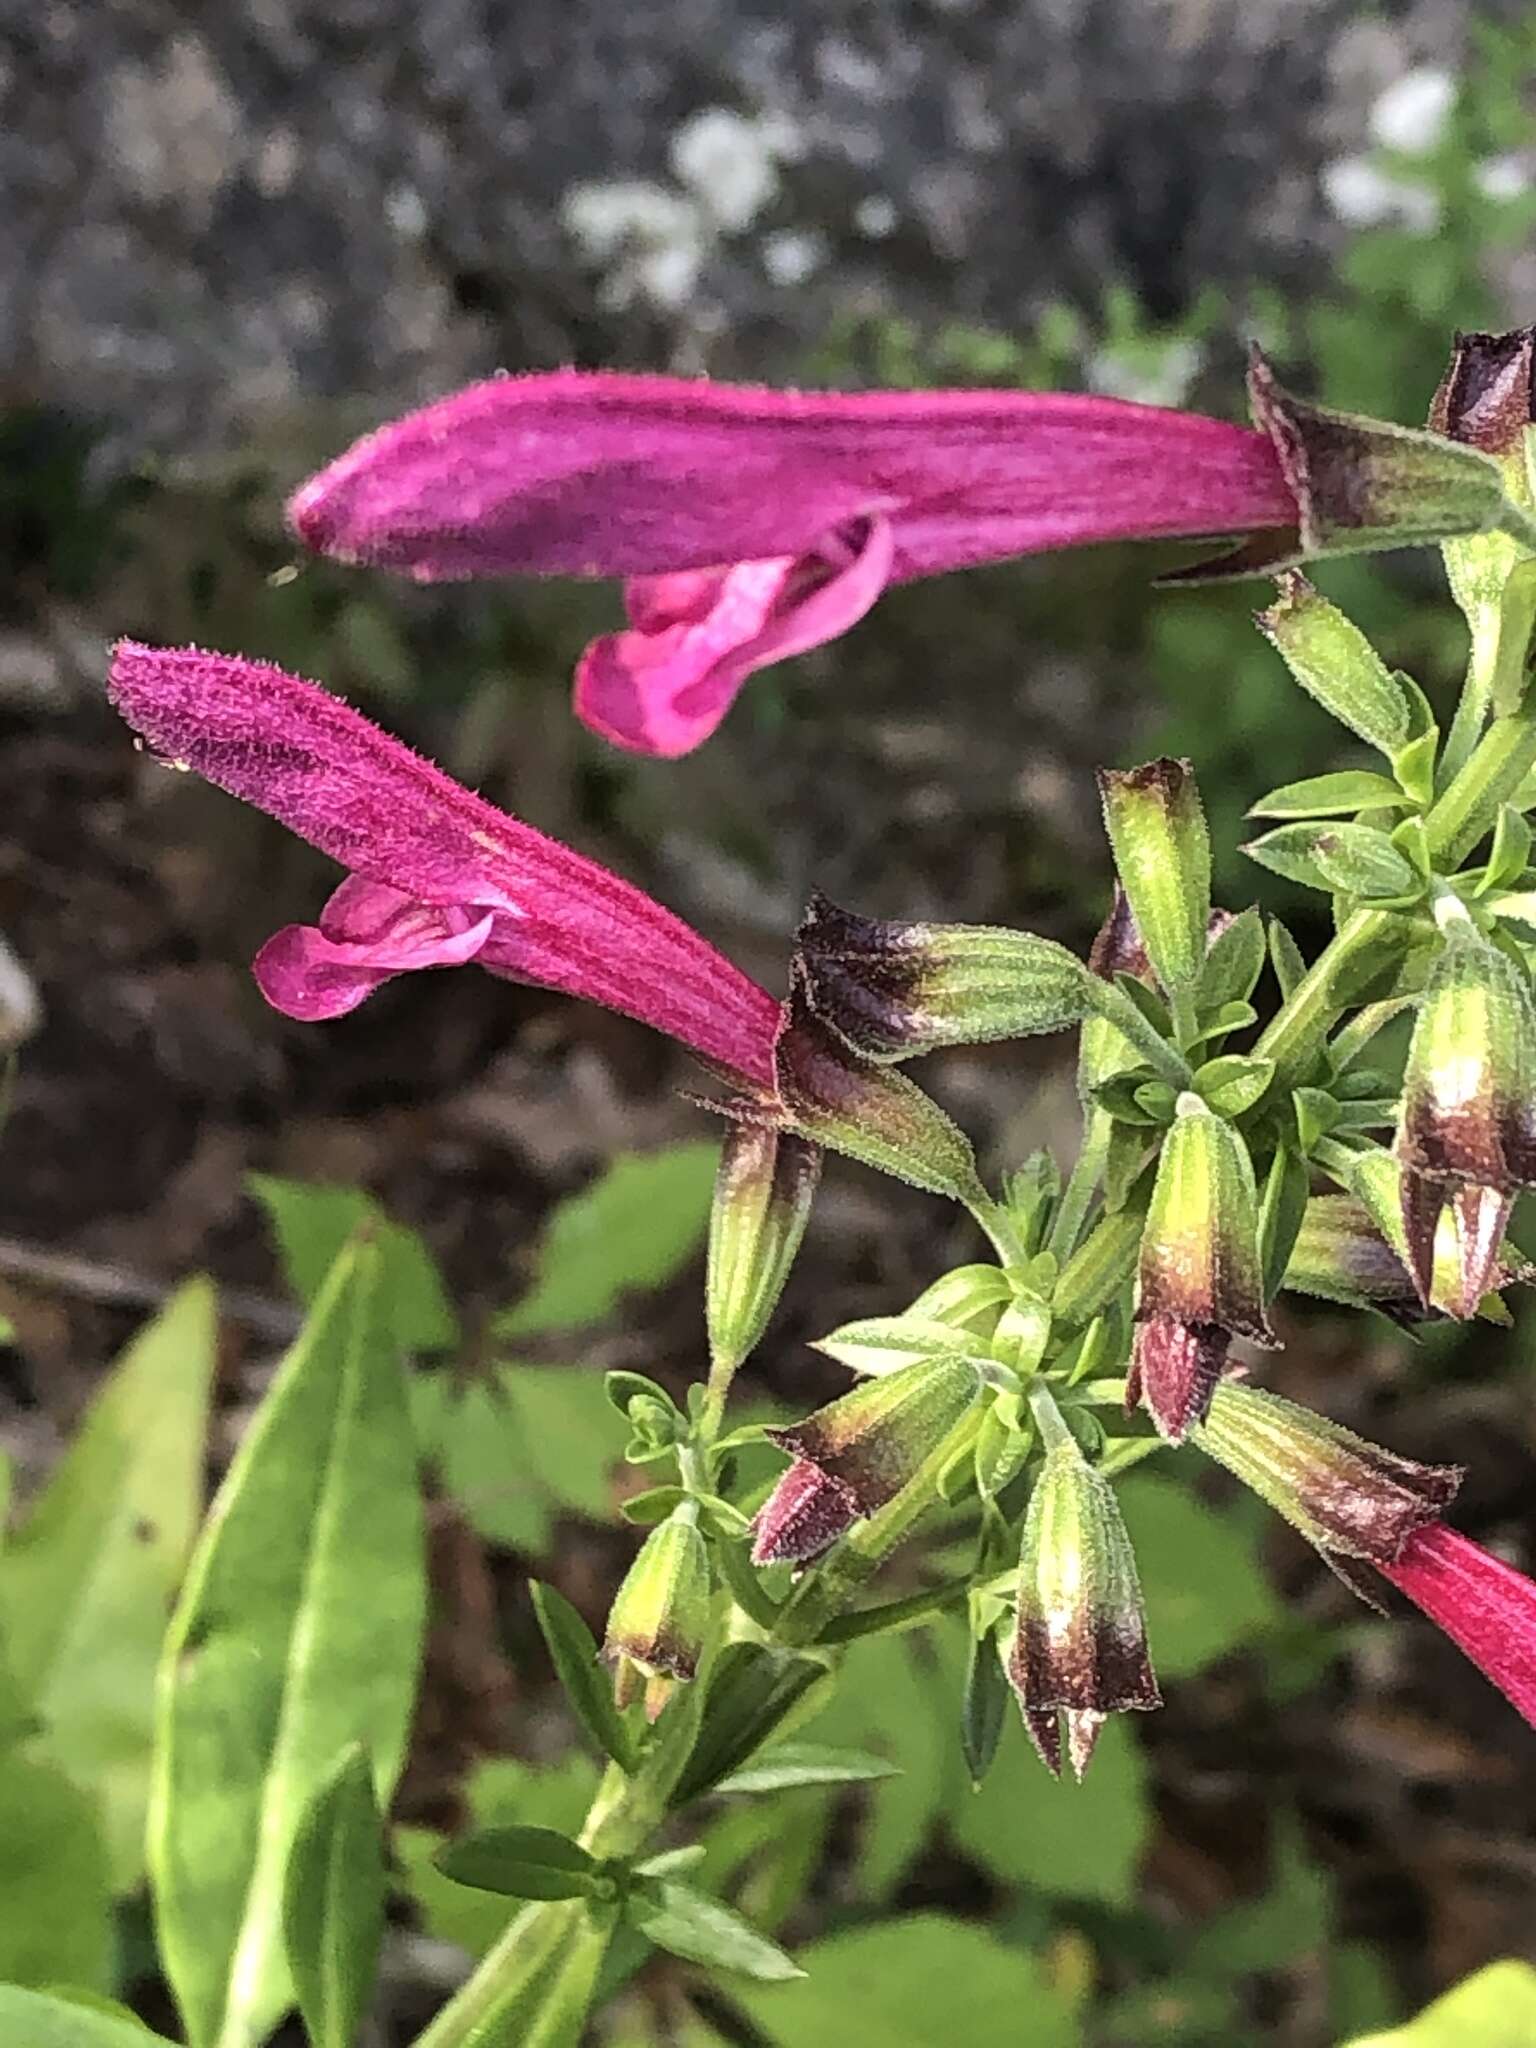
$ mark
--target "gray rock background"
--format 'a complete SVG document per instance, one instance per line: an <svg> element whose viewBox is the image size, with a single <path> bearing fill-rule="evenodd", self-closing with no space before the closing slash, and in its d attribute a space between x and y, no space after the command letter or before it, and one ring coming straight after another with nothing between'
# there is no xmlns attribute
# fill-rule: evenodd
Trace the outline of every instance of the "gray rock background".
<svg viewBox="0 0 1536 2048"><path fill-rule="evenodd" d="M1370 9L1338 0L861 0L257 0L5 0L0 9L0 402L56 402L101 416L115 446L188 456L242 443L318 405L364 422L498 366L617 363L743 374L790 372L841 316L882 310L1018 329L1054 294L1091 303L1108 279L1129 281L1157 312L1177 312L1203 280L1301 276L1336 232L1318 186L1321 166L1360 145L1370 101L1408 67L1457 61L1476 10L1464 0L1417 0Z"/></svg>

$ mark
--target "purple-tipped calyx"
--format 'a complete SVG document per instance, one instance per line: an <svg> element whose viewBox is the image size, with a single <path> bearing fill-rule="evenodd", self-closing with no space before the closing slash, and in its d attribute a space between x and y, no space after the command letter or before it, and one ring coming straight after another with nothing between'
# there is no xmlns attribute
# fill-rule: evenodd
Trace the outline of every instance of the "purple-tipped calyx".
<svg viewBox="0 0 1536 2048"><path fill-rule="evenodd" d="M1457 1467L1427 1465L1396 1455L1320 1415L1268 1392L1226 1381L1216 1388L1207 1417L1193 1432L1195 1441L1281 1514L1320 1551L1385 1564L1396 1561L1412 1533L1437 1519L1456 1496L1463 1474Z"/></svg>
<svg viewBox="0 0 1536 2048"><path fill-rule="evenodd" d="M621 1707L643 1694L648 1718L655 1719L675 1683L691 1681L697 1673L710 1618L712 1579L707 1547L699 1528L696 1504L687 1501L650 1532L622 1582L611 1607L601 1655L613 1670L616 1701Z"/></svg>
<svg viewBox="0 0 1536 2048"><path fill-rule="evenodd" d="M1162 1701L1148 1653L1144 1612L1133 1551L1111 1487L1069 1439L1049 1449L1029 1500L1021 1549L1017 1622L1006 1666L1031 1739L1052 1773L1060 1773L1061 1745L1058 1715L1065 1718L1068 1756L1078 1777L1082 1776L1108 1714L1155 1708Z"/></svg>
<svg viewBox="0 0 1536 2048"><path fill-rule="evenodd" d="M911 1481L980 1397L981 1381L975 1366L957 1357L924 1360L866 1381L797 1424L766 1431L770 1440L792 1455L793 1462L754 1521L754 1563L806 1563L829 1547L855 1520L876 1513Z"/></svg>
<svg viewBox="0 0 1536 2048"><path fill-rule="evenodd" d="M1195 1095L1189 1092L1178 1099L1176 1116L1165 1137L1141 1242L1132 1355L1127 1384L1127 1406L1142 1402L1164 1438L1177 1443L1206 1413L1235 1335L1268 1347L1276 1343L1264 1309L1258 1238L1258 1209L1252 1165L1238 1132Z"/></svg>

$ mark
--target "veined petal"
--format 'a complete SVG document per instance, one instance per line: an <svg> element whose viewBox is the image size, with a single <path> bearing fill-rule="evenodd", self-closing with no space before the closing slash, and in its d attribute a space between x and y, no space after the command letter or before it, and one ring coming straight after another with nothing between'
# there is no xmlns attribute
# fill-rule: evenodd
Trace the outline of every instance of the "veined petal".
<svg viewBox="0 0 1536 2048"><path fill-rule="evenodd" d="M325 553L393 568L426 580L510 573L643 576L805 555L846 521L886 512L896 529L896 574L903 577L1098 539L1223 533L1296 525L1299 508L1267 436L1223 422L1103 397L1009 391L791 392L682 379L568 370L480 383L377 430L304 485L289 505L299 537Z"/></svg>
<svg viewBox="0 0 1536 2048"><path fill-rule="evenodd" d="M759 668L822 644L849 629L875 603L891 574L894 541L889 521L878 516L829 533L807 554L738 562L726 568L632 579L625 593L632 629L591 642L578 665L574 697L578 716L598 734L634 751L671 758L692 750L714 731L749 676Z"/></svg>
<svg viewBox="0 0 1536 2048"><path fill-rule="evenodd" d="M1437 1522L1410 1534L1397 1561L1376 1566L1389 1580L1439 1626L1532 1725L1536 1727L1536 1582L1443 1523Z"/></svg>
<svg viewBox="0 0 1536 2048"><path fill-rule="evenodd" d="M496 920L492 911L478 916L465 907L424 904L387 887L353 875L340 885L322 911L318 927L291 925L274 934L258 954L251 970L271 1006L302 1021L323 1021L349 1013L393 975L424 967L464 965L484 948Z"/></svg>
<svg viewBox="0 0 1536 2048"><path fill-rule="evenodd" d="M490 911L494 926L475 951L487 967L605 1004L677 1038L714 1065L771 1090L779 1005L689 926L614 873L493 807L318 686L268 664L194 650L159 650L123 641L115 651L108 687L113 703L154 751L265 811L388 896L332 898L336 930L323 925L299 952L292 937L265 967L302 1002L304 972L347 966L395 972L420 961L326 954L322 944L372 946L379 934L354 922L392 896L422 907L468 913L467 929ZM442 923L427 929L432 944L463 938ZM335 1000L334 982L313 1000Z"/></svg>

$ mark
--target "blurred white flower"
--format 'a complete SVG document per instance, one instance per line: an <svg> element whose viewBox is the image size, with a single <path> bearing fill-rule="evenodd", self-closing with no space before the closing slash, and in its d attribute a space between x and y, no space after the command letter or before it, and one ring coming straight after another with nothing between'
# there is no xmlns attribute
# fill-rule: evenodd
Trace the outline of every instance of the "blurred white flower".
<svg viewBox="0 0 1536 2048"><path fill-rule="evenodd" d="M1369 227L1391 222L1423 236L1435 232L1441 221L1441 204L1438 194L1429 188L1388 174L1365 156L1339 159L1323 168L1321 179L1324 195L1335 216L1350 226Z"/></svg>
<svg viewBox="0 0 1536 2048"><path fill-rule="evenodd" d="M1429 66L1406 72L1379 96L1370 112L1370 132L1378 146L1412 154L1428 153L1439 141L1458 92L1457 81L1451 74Z"/></svg>

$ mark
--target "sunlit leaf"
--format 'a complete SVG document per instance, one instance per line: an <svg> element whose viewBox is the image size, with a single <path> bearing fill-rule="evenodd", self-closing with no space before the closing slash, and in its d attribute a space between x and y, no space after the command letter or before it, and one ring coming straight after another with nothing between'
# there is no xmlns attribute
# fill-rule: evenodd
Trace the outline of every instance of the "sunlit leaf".
<svg viewBox="0 0 1536 2048"><path fill-rule="evenodd" d="M284 1876L283 1923L287 1959L311 2048L352 2048L370 1998L384 1924L385 1881L382 1825L375 1797L371 1764L361 1743L350 1747L316 1792L299 1821Z"/></svg>
<svg viewBox="0 0 1536 2048"><path fill-rule="evenodd" d="M343 1748L357 1740L370 1750L381 1804L386 1801L403 1756L420 1652L426 1582L415 1452L378 1246L364 1242L341 1254L230 1467L201 1539L167 1637L161 1680L149 1851L162 1956L195 2048L248 2048L267 2033L292 1996L279 1925L284 1868L301 1812Z"/></svg>
<svg viewBox="0 0 1536 2048"><path fill-rule="evenodd" d="M0 1981L37 1987L67 1982L100 1991L110 1989L114 1936L109 1898L107 1858L94 1802L58 1769L11 1752L0 1758ZM30 2048L30 2037L0 2030L0 2041Z"/></svg>
<svg viewBox="0 0 1536 2048"><path fill-rule="evenodd" d="M550 1218L527 1294L497 1322L497 1334L508 1339L533 1332L572 1329L601 1320L625 1291L657 1288L674 1276L702 1245L707 1227L719 1154L718 1143L698 1140L650 1153L620 1155L587 1189L557 1205Z"/></svg>
<svg viewBox="0 0 1536 2048"><path fill-rule="evenodd" d="M1506 1959L1487 1965L1430 2005L1414 2019L1387 2031L1354 2038L1345 2048L1528 2048L1536 2038L1536 1968L1524 1960Z"/></svg>
<svg viewBox="0 0 1536 2048"><path fill-rule="evenodd" d="M154 1678L168 1607L183 1572L201 1509L207 1406L215 1355L215 1298L209 1281L193 1279L134 1340L105 1380L72 1443L0 1560L0 1614L11 1679L41 1728L39 1750L99 1797L115 1888L129 1890L142 1874L144 1826L152 1740Z"/></svg>
<svg viewBox="0 0 1536 2048"><path fill-rule="evenodd" d="M1069 2008L1033 1958L974 1925L931 1912L900 1916L819 1940L798 1952L806 1981L786 1987L733 1986L732 1994L775 2048L826 2048L827 2042L878 2043L880 2048L933 2048L936 2040L982 2044L1018 2043L1029 2048L1078 2048L1080 2036Z"/></svg>
<svg viewBox="0 0 1536 2048"><path fill-rule="evenodd" d="M171 2044L136 2021L78 2003L68 1998L0 1984L0 2040L19 2048L171 2048Z"/></svg>

